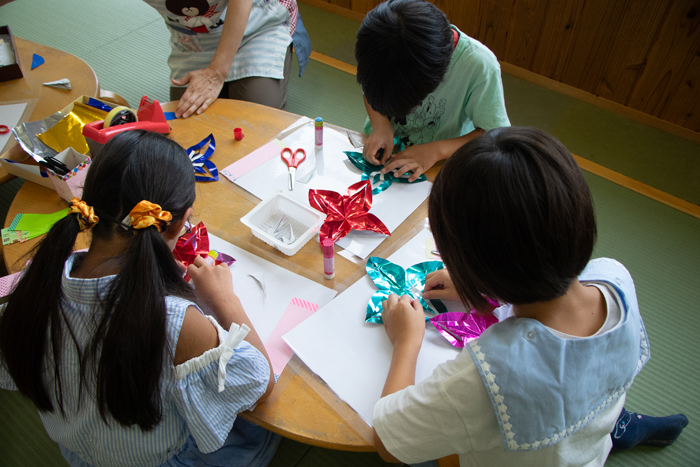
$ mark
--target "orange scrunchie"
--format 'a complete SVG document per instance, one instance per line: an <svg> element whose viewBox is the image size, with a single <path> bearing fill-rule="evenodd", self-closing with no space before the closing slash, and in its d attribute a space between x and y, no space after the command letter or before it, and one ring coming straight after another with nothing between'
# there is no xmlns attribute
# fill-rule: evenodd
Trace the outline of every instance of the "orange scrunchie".
<svg viewBox="0 0 700 467"><path fill-rule="evenodd" d="M81 232L93 227L99 222L99 217L95 215L93 207L89 206L83 201L76 197L73 197L71 201L72 204L69 211L69 214L75 213L78 214L77 218L79 223Z"/></svg>
<svg viewBox="0 0 700 467"><path fill-rule="evenodd" d="M169 226L172 216L170 212L162 210L160 206L143 199L130 211L129 216L131 226L135 229L141 229L149 227L153 225L161 232Z"/></svg>

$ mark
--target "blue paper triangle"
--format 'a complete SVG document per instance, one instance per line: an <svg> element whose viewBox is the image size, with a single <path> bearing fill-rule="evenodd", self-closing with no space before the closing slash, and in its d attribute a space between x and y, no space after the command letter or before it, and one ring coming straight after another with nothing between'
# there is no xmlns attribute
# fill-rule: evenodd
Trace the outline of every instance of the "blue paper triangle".
<svg viewBox="0 0 700 467"><path fill-rule="evenodd" d="M33 54L32 61L31 70L32 70L45 63L45 61L43 57L39 55L35 54Z"/></svg>

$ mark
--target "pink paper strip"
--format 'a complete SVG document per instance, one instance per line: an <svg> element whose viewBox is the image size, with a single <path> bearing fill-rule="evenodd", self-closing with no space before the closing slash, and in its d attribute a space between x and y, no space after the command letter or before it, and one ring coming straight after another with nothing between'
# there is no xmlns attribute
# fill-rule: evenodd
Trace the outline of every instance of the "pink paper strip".
<svg viewBox="0 0 700 467"><path fill-rule="evenodd" d="M290 331L311 315L318 309L318 305L298 298L293 298L284 313L277 325L265 343L265 347L268 353L275 374L280 375L293 354L292 350L282 338L283 335Z"/></svg>
<svg viewBox="0 0 700 467"><path fill-rule="evenodd" d="M220 171L220 173L233 182L245 174L267 161L276 156L280 156L282 145L279 141L275 139L254 151Z"/></svg>
<svg viewBox="0 0 700 467"><path fill-rule="evenodd" d="M20 278L22 273L18 272L13 274L2 277L0 277L0 297L4 297L11 294Z"/></svg>

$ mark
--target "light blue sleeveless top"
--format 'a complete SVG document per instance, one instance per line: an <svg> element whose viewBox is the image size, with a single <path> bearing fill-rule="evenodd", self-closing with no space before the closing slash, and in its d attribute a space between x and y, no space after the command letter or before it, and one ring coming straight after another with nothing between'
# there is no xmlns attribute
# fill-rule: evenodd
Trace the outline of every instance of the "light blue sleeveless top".
<svg viewBox="0 0 700 467"><path fill-rule="evenodd" d="M640 314L633 280L624 266L615 260L603 258L591 261L579 277L580 281L600 281L608 284L617 291L625 311L623 321L619 326L602 335L581 339L564 339L556 336L537 320L511 317L491 327L467 347L479 371L495 410L506 451L522 451L535 450L555 444L584 426L628 390L634 378L650 357L648 340Z"/></svg>

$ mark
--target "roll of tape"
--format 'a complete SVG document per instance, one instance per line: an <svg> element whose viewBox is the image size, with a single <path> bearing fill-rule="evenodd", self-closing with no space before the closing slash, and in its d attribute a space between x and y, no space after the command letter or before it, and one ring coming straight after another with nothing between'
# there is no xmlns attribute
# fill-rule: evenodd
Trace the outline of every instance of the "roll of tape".
<svg viewBox="0 0 700 467"><path fill-rule="evenodd" d="M106 116L104 121L103 128L107 128L118 125L129 123L137 122L138 120L136 113L131 109L127 107L123 106L119 106L112 109Z"/></svg>

